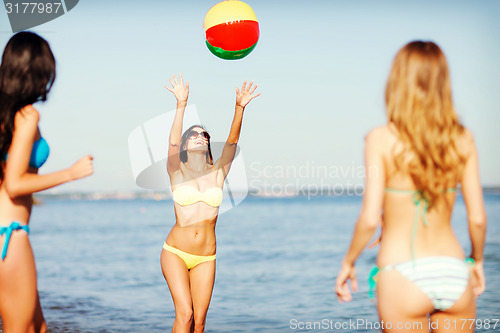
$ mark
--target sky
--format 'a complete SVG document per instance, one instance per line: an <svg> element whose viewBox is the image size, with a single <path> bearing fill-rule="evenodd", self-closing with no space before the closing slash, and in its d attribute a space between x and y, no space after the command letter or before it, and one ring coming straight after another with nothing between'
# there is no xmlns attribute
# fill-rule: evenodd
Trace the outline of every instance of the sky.
<svg viewBox="0 0 500 333"><path fill-rule="evenodd" d="M449 62L455 106L461 120L474 134L479 153L481 182L486 186L500 186L500 157L498 153L500 114L499 86L500 60L500 0L465 1L340 1L248 0L260 23L260 39L253 52L244 59L233 61L222 60L211 54L205 44L203 21L206 12L219 1L111 1L81 0L74 9L59 18L31 29L49 42L57 61L57 78L47 102L35 105L41 113L40 130L51 146L51 156L39 173L46 173L68 167L85 154L94 155L95 174L89 178L69 183L46 192L139 191L132 173L127 138L133 130L148 120L175 109L175 97L163 87L171 75L181 73L190 84L189 104L195 106L200 119L215 141L225 141L233 117L236 87L246 80L255 80L261 95L250 103L245 111L240 142L250 190L274 184L343 186L363 183L362 173L364 137L370 129L385 124L384 88L393 57L402 46L415 39L432 40L442 48ZM2 9L0 13L0 45L3 49L12 33L6 12Z"/></svg>

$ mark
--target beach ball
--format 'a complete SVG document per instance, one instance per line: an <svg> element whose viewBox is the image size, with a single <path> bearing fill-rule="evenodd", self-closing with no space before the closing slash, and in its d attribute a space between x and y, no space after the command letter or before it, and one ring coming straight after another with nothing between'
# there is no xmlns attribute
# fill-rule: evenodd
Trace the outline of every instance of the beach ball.
<svg viewBox="0 0 500 333"><path fill-rule="evenodd" d="M213 54L222 59L231 60L240 59L248 55L255 47L259 38L259 25L255 13L249 5L239 0L228 0L219 3L212 7L207 13L204 20L204 28L206 36L206 44L208 48Z"/></svg>

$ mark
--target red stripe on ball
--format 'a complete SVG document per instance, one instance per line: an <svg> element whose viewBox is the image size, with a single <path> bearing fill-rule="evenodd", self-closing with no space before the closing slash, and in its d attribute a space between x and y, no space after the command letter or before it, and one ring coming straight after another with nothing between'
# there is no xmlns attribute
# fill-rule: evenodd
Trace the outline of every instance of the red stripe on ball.
<svg viewBox="0 0 500 333"><path fill-rule="evenodd" d="M206 39L212 46L221 48L228 51L235 51L248 48L257 43L259 36L259 26L258 22L250 20L244 20L238 21L220 24L206 30Z"/></svg>

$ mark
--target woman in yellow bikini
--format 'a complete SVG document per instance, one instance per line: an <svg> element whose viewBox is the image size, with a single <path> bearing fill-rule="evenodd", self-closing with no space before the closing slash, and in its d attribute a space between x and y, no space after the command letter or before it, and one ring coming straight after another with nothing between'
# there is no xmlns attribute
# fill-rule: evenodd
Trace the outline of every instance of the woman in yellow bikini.
<svg viewBox="0 0 500 333"><path fill-rule="evenodd" d="M222 191L224 180L228 173L236 151L236 145L239 139L244 109L249 102L260 94L253 94L257 86L253 86L253 81L248 85L244 82L241 91L236 87L236 101L235 112L229 135L219 160L213 162L210 146L210 135L199 125L192 126L182 134L183 117L189 93L189 83L184 84L182 76L179 74L179 79L175 76L169 80L173 87L165 87L173 93L177 100L177 109L170 134L167 167L172 189L176 223L168 235L161 254L161 267L171 293L175 308L175 319L172 332L204 332L205 321L215 280L215 257L216 247L215 226L218 215L218 209L222 201Z"/></svg>
<svg viewBox="0 0 500 333"><path fill-rule="evenodd" d="M384 332L429 332L429 320L434 332L472 331L475 325L462 325L464 320L475 318L475 298L485 290L483 251L486 228L486 216L479 177L477 153L472 134L460 124L452 103L451 87L446 58L438 46L431 42L414 41L404 46L395 57L386 87L386 103L388 124L373 130L366 137L365 161L367 174L363 202L350 247L342 262L341 268L336 280L336 293L341 302L353 299L346 281L351 280L352 290L358 289L354 263L375 232L382 210L384 223L376 267L371 273L372 283L376 278L377 306L380 318L385 323ZM466 257L451 227L450 219L458 185L459 183L467 209L471 248L470 259Z"/></svg>

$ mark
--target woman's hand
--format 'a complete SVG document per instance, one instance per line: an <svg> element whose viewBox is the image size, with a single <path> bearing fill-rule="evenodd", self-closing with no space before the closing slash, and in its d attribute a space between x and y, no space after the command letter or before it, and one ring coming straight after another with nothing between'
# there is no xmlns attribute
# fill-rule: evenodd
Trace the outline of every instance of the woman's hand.
<svg viewBox="0 0 500 333"><path fill-rule="evenodd" d="M176 98L178 103L184 102L187 103L188 96L189 94L189 82L187 82L184 86L184 82L181 74L179 74L179 81L175 75L173 75L173 81L171 77L169 80L172 85L172 88L169 88L166 84L165 87L166 89L173 93Z"/></svg>
<svg viewBox="0 0 500 333"><path fill-rule="evenodd" d="M256 84L252 89L253 81L251 81L247 88L246 86L247 82L246 80L245 80L242 86L241 92L236 86L236 106L240 106L244 108L252 99L259 96L261 94L252 95L258 86Z"/></svg>
<svg viewBox="0 0 500 333"><path fill-rule="evenodd" d="M93 157L90 155L88 155L82 158L70 167L69 172L70 170L71 179L74 180L80 179L89 176L94 173L93 172Z"/></svg>
<svg viewBox="0 0 500 333"><path fill-rule="evenodd" d="M471 269L472 285L473 293L476 298L480 296L485 290L485 281L484 268L483 261L476 261Z"/></svg>
<svg viewBox="0 0 500 333"><path fill-rule="evenodd" d="M340 302L348 302L352 300L352 295L346 280L351 280L351 286L353 291L357 292L358 286L356 276L356 272L355 268L353 264L348 264L343 262L339 273L336 279L335 291Z"/></svg>

